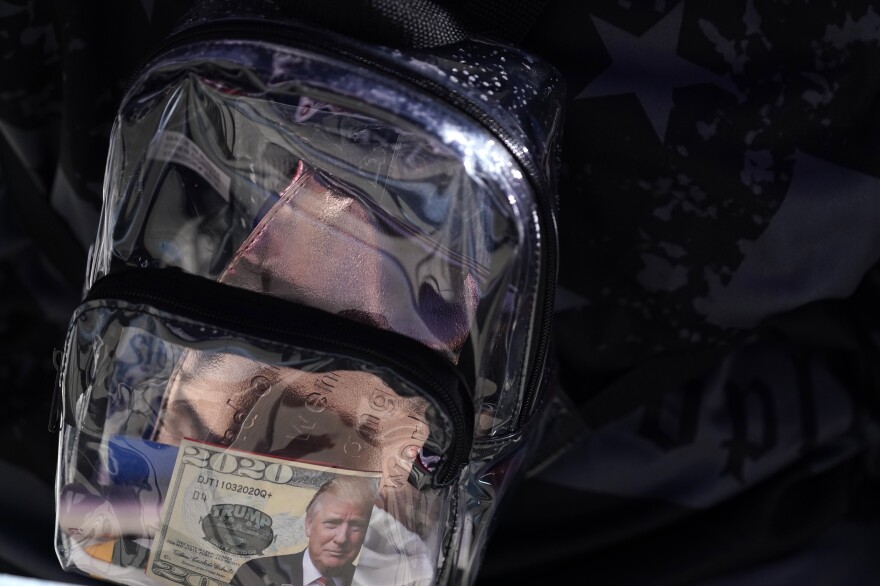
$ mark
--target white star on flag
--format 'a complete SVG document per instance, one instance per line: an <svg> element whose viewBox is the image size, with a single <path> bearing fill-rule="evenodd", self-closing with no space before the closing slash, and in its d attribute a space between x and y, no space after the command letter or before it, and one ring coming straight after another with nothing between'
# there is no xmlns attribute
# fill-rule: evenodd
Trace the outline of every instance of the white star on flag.
<svg viewBox="0 0 880 586"><path fill-rule="evenodd" d="M654 26L640 36L636 36L594 17L596 28L612 60L612 64L591 81L575 98L580 99L635 93L661 142L665 142L666 132L670 113L673 106L673 90L678 87L705 84L713 84L735 94L740 93L730 80L696 65L678 56L677 47L683 16L683 6L679 4Z"/></svg>

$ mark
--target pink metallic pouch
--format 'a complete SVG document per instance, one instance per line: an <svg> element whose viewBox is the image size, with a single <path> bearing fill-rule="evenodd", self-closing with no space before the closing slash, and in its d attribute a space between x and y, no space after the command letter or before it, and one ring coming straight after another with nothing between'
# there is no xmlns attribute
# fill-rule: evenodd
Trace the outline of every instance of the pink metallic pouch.
<svg viewBox="0 0 880 586"><path fill-rule="evenodd" d="M390 475L400 454L418 453L427 434L424 399L400 397L376 375L358 370L318 372L277 367L235 355L187 350L180 356L166 388L153 440L167 444L179 444L185 437L250 451L266 450L293 458L304 456L344 467L365 468ZM262 218L219 277L221 283L342 315L390 330L394 313L384 305L383 287L395 278L394 267L384 267L377 245L376 229L356 201L336 192L309 171L300 171L269 212ZM354 428L360 436L384 439L354 450L346 448L345 439ZM409 332L423 335L425 344L449 354L453 348L445 341L435 339L429 331ZM284 415L277 414L278 404L267 399L276 392ZM336 262L331 265L321 261L329 254ZM290 428L284 434L273 433L277 427ZM471 320L462 315L464 333ZM409 466L414 456L406 458L404 466ZM388 431L406 427L404 432Z"/></svg>
<svg viewBox="0 0 880 586"><path fill-rule="evenodd" d="M56 550L64 568L124 584L293 584L323 576L344 584L471 583L499 498L539 438L555 263L552 192L560 88L556 74L532 57L505 46L475 40L427 55L367 46L291 24L224 24L220 35L196 29L173 39L138 75L119 111L111 139L101 225L91 256L84 301L72 319L59 372L60 440Z"/></svg>

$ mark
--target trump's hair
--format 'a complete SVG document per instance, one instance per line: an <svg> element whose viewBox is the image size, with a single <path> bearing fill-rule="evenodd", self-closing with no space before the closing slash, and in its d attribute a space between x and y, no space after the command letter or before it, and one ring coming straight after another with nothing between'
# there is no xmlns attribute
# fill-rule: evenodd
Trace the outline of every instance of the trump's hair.
<svg viewBox="0 0 880 586"><path fill-rule="evenodd" d="M321 501L327 495L331 495L339 500L357 505L361 509L369 516L375 501L378 490L378 479L374 478L339 475L324 483L313 496L306 509L307 518L313 518L314 513L320 506Z"/></svg>

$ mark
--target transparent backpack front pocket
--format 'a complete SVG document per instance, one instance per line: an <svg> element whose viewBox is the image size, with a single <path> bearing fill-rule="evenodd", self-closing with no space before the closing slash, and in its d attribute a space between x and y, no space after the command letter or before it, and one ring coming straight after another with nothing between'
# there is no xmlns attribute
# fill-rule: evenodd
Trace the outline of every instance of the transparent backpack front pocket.
<svg viewBox="0 0 880 586"><path fill-rule="evenodd" d="M65 567L122 583L214 583L261 584L276 580L295 584L277 573L305 556L308 568L358 584L431 583L451 512L451 491L439 477L455 477L456 413L402 366L367 360L354 349L332 351L329 340L308 348L236 331L143 304L104 299L85 303L74 317L63 367L64 412L59 469L57 551Z"/></svg>

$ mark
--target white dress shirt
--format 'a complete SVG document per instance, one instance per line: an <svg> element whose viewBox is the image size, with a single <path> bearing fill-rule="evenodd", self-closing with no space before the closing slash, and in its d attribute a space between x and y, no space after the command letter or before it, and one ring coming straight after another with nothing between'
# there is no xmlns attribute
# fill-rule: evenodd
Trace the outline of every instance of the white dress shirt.
<svg viewBox="0 0 880 586"><path fill-rule="evenodd" d="M315 567L310 557L308 549L306 549L303 558L303 582L304 586L313 586L318 579L322 576L321 572ZM343 586L341 578L325 576L327 578L331 579L336 586Z"/></svg>

